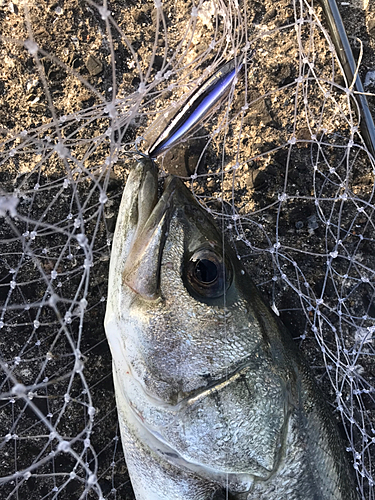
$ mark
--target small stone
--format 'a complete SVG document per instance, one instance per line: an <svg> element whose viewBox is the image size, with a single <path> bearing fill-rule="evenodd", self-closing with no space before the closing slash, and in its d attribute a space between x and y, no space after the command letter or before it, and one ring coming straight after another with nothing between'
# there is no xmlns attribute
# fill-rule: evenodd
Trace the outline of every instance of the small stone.
<svg viewBox="0 0 375 500"><path fill-rule="evenodd" d="M368 87L375 87L375 71L373 70L367 72L365 78L364 82L364 86L366 90L370 88Z"/></svg>
<svg viewBox="0 0 375 500"><path fill-rule="evenodd" d="M103 66L99 59L92 55L90 55L87 60L86 63L86 67L89 72L91 76L96 76L102 72L103 70Z"/></svg>
<svg viewBox="0 0 375 500"><path fill-rule="evenodd" d="M18 13L18 6L12 2L9 2L8 7L9 12L10 12L17 15Z"/></svg>
<svg viewBox="0 0 375 500"><path fill-rule="evenodd" d="M266 171L257 169L258 170L251 171L248 180L247 184L250 189L254 189L256 191L263 191L267 188L268 182L267 183L268 177Z"/></svg>
<svg viewBox="0 0 375 500"><path fill-rule="evenodd" d="M368 26L368 31L371 37L375 37L375 17L374 19L370 19L367 24Z"/></svg>
<svg viewBox="0 0 375 500"><path fill-rule="evenodd" d="M316 215L311 215L311 216L307 218L308 228L313 231L319 227L319 225L317 221Z"/></svg>

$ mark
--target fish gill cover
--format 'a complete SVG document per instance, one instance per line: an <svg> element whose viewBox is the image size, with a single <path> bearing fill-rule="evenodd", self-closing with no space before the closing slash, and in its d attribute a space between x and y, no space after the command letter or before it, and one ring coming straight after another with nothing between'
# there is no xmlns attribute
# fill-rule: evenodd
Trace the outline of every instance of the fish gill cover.
<svg viewBox="0 0 375 500"><path fill-rule="evenodd" d="M0 417L0 494L2 499L133 498L122 451L111 374L111 359L103 328L110 247L123 186L134 159L127 153L150 146L142 137L158 138L157 117L175 114L191 92L231 58L256 52L226 99L190 138L158 160L160 170L182 176L196 197L222 227L259 288L289 328L306 357L342 431L363 499L375 498L373 488L375 437L374 376L375 289L374 160L362 136L354 85L345 76L330 39L320 5L300 0L241 2L234 0L178 1L56 2L19 2L1 3L0 124L0 358L1 378ZM358 0L354 5L341 7L361 76L368 92L375 91L375 9L371 2ZM375 100L368 96L372 111Z"/></svg>

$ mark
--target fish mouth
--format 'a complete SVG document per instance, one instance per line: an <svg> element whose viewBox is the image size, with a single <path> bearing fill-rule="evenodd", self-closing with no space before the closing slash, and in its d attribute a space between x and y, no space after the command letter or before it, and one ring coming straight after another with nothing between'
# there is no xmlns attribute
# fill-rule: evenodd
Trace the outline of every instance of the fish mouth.
<svg viewBox="0 0 375 500"><path fill-rule="evenodd" d="M158 200L158 182L157 169L152 160L147 158L142 158L139 162L142 173L138 189L133 204L134 218L136 222L135 232L131 242L130 248L124 264L122 277L124 284L139 295L148 300L156 300L159 296L160 272L161 258L173 209L173 197L178 184L178 179L172 176L168 176L165 182L164 191Z"/></svg>

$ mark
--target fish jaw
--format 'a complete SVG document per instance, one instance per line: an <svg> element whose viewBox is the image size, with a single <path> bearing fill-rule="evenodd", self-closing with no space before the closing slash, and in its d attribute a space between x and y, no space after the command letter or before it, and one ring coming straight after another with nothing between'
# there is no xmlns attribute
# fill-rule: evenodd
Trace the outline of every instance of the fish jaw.
<svg viewBox="0 0 375 500"><path fill-rule="evenodd" d="M136 164L130 173L123 194L117 219L116 228L112 244L108 284L108 294L106 312L104 324L108 341L111 349L113 360L117 360L121 363L121 357L117 354L122 352L123 347L121 335L117 335L117 331L121 328L119 315L118 313L125 295L117 292L122 289L122 276L125 263L130 250L131 244L135 236L138 224L138 194L144 175L145 167L141 162Z"/></svg>

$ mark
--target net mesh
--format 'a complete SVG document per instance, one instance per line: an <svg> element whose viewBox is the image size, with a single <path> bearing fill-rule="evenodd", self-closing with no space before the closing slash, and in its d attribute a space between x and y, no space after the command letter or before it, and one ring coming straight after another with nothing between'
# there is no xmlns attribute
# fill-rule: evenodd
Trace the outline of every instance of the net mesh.
<svg viewBox="0 0 375 500"><path fill-rule="evenodd" d="M160 174L173 173L183 178L202 205L217 218L252 277L301 346L343 432L362 498L372 499L375 435L374 405L375 258L374 185L375 161L361 135L361 116L352 82L346 79L326 29L320 5L300 0L247 2L208 0L197 3L161 1L136 3L131 0L120 2L13 2L2 4L0 144L0 457L0 489L2 499L133 498L120 441L111 374L111 359L103 328L110 248L123 185L134 159L135 146L142 151L160 131L160 123L178 109L192 91L227 60L245 54L245 70L225 102L186 141L159 160ZM365 69L375 67L374 13L369 2L343 12L349 33L362 41L352 40L355 55L360 53L360 42L365 46L360 74L366 78L368 92L375 91L375 79Z"/></svg>

